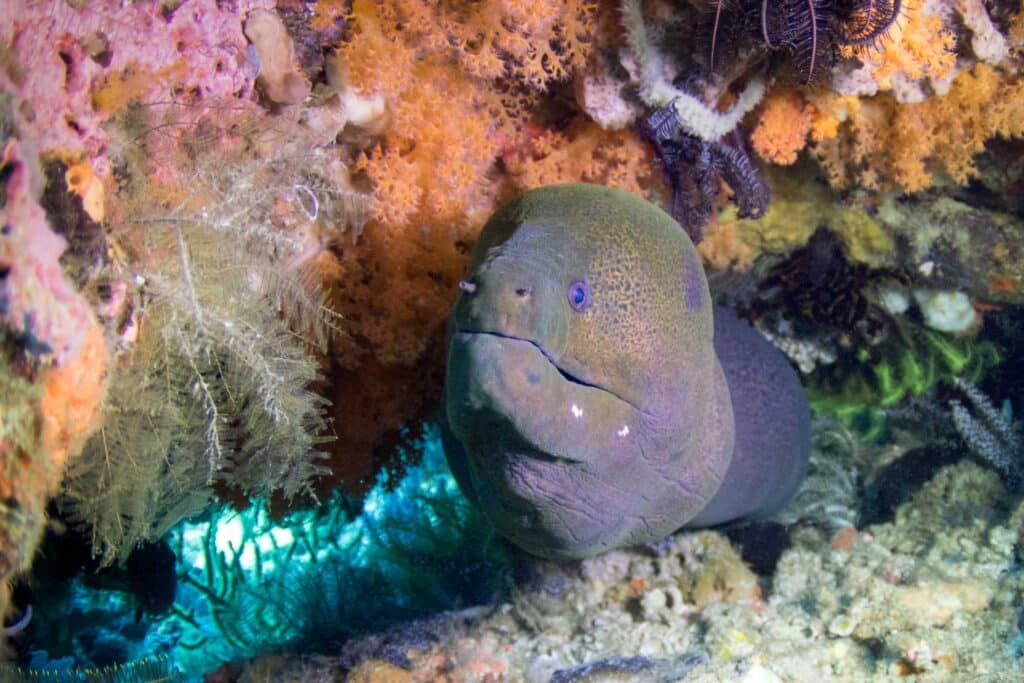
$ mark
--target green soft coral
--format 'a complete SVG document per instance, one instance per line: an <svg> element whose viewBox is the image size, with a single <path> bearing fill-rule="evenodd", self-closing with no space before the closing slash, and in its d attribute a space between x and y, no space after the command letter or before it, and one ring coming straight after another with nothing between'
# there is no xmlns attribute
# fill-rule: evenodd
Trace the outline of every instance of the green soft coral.
<svg viewBox="0 0 1024 683"><path fill-rule="evenodd" d="M940 383L958 377L974 383L986 372L1001 361L1000 351L995 344L982 340L953 337L923 328L908 327L901 340L889 342L879 347L863 347L856 352L850 362L853 366L827 367L811 376L808 392L812 407L816 413L834 415L846 423L859 422L877 436L883 427L882 409L891 407L909 398L919 396Z"/></svg>

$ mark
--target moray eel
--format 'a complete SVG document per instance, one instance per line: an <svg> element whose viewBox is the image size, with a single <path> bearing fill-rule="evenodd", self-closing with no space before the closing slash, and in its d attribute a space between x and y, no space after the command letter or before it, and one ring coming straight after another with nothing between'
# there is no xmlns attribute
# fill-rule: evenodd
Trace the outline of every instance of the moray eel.
<svg viewBox="0 0 1024 683"><path fill-rule="evenodd" d="M575 183L532 190L497 211L486 224L472 252L461 291L448 322L442 436L450 468L463 491L505 536L532 554L555 559L589 557L613 548L656 541L683 526L705 526L772 515L790 499L805 473L809 451L809 413L802 386L786 359L733 312L713 306L700 260L684 229L658 207L621 190Z"/></svg>

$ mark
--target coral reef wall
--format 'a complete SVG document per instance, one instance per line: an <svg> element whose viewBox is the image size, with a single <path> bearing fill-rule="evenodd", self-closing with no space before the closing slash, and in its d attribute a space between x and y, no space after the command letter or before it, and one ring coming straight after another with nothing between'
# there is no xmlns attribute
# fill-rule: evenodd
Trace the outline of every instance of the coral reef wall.
<svg viewBox="0 0 1024 683"><path fill-rule="evenodd" d="M664 205L697 240L710 272L743 274L715 291L739 307L808 374L827 412L899 402L956 375L976 380L995 354L975 336L998 307L1024 304L1024 158L1023 11L1004 0L816 3L678 3L665 0L441 0L141 0L29 0L0 8L0 283L5 391L0 461L0 612L8 613L3 588L28 567L65 469L59 514L87 530L95 553L111 564L213 501L310 502L338 487L365 494L406 427L432 415L441 390L444 322L475 235L495 206L530 187L577 180L618 186ZM841 307L814 297L823 282Z"/></svg>
<svg viewBox="0 0 1024 683"><path fill-rule="evenodd" d="M4 156L0 162L0 265L0 308L3 312L2 345L3 362L0 377L4 388L0 412L0 617L7 613L10 580L29 568L45 524L48 499L57 492L66 462L76 456L99 424L99 408L104 392L108 359L102 333L87 302L62 275L59 259L67 242L52 231L38 200L43 180L37 158L31 147L12 137L0 136Z"/></svg>

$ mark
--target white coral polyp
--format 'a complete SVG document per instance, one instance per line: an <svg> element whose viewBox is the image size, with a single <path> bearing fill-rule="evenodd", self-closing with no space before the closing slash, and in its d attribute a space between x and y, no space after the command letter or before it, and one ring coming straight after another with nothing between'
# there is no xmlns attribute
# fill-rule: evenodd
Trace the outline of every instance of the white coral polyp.
<svg viewBox="0 0 1024 683"><path fill-rule="evenodd" d="M939 331L951 333L962 333L970 329L975 322L976 314L970 299L965 292L954 291L919 289L914 292L914 297L921 311L926 325L931 328Z"/></svg>

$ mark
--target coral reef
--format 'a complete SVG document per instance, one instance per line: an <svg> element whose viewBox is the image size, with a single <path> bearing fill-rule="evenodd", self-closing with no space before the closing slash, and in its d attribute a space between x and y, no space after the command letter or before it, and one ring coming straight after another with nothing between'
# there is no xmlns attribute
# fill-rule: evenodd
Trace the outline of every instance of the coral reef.
<svg viewBox="0 0 1024 683"><path fill-rule="evenodd" d="M326 331L337 317L326 308L319 284L304 281L302 266L318 250L316 228L308 213L294 173L302 170L285 148L256 159L214 127L231 125L231 120L212 123L213 109L195 125L223 141L216 153L195 150L189 164L177 162L179 178L162 182L131 166L131 158L115 154L118 163L130 170L133 182L117 198L121 201L109 220L109 235L122 254L104 276L109 291L119 291L120 304L105 302L116 318L141 313L142 333L124 349L113 372L101 430L68 472L61 503L69 517L91 528L94 552L108 562L123 561L138 542L157 540L181 519L204 509L217 494L264 498L279 492L286 500L311 491L311 479L322 472L320 447L327 433L324 413L326 401L311 389L321 377L315 350L326 349ZM135 145L156 151L146 162L163 162L162 153L184 152L155 137L153 122L143 119ZM178 144L182 149L196 141L186 134ZM323 212L329 213L329 196L324 195ZM302 179L316 187L313 172Z"/></svg>
<svg viewBox="0 0 1024 683"><path fill-rule="evenodd" d="M881 222L878 215L857 204L843 202L839 196L822 183L810 165L802 163L784 171L770 166L763 174L771 192L772 200L763 216L756 220L742 218L732 207L722 211L707 229L707 241L697 247L709 265L731 266L745 271L762 255L781 257L806 244L818 228L825 226L838 236L847 259L876 268L901 266L895 249L896 243L889 225ZM770 264L775 262L770 258L764 261Z"/></svg>
<svg viewBox="0 0 1024 683"><path fill-rule="evenodd" d="M249 58L237 12L219 6L212 0L189 0L166 12L159 2L144 2L125 7L115 0L83 4L40 1L20 4L0 31L0 46L4 46L3 66L0 70L0 90L17 97L23 133L37 140L40 151L72 163L88 159L103 177L111 170L103 152L110 139L102 125L129 100L151 100L166 102L164 95L173 91L196 92L205 98L229 98L251 87L251 78L243 66ZM266 3L245 3L244 9Z"/></svg>
<svg viewBox="0 0 1024 683"><path fill-rule="evenodd" d="M854 183L868 189L901 189L907 192L916 192L932 186L938 176L963 185L977 174L974 159L989 138L1021 135L1022 106L1024 91L1016 78L986 64L978 64L954 77L947 93L910 105L902 105L889 94L880 94L868 100L841 104L841 113L833 115L843 120L843 133L817 143L815 151L833 185L846 188Z"/></svg>
<svg viewBox="0 0 1024 683"><path fill-rule="evenodd" d="M51 355L55 366L66 366L78 355L88 333L96 324L86 301L63 276L59 260L67 243L51 230L39 201L43 180L37 160L31 151L26 154L20 140L6 140L0 165L4 170L5 186L2 222L5 227L0 255L6 270L3 281L3 323L22 339L22 343L34 355Z"/></svg>
<svg viewBox="0 0 1024 683"><path fill-rule="evenodd" d="M652 39L648 36L641 0L624 0L621 4L622 21L626 34L626 40L637 72L635 76L641 99L650 107L665 107L680 130L705 142L715 142L735 129L741 120L763 97L766 87L762 79L755 77L749 82L728 111L724 113L718 112L715 106L673 85L666 76L664 61Z"/></svg>
<svg viewBox="0 0 1024 683"><path fill-rule="evenodd" d="M819 432L811 479L791 511L792 542L772 576L754 575L725 537L709 532L677 535L661 549L615 553L548 577L493 608L464 612L345 663L366 680L544 679L686 671L708 679L962 677L1020 671L1003 646L1021 635L1020 500L1005 489L1020 477L1019 426L990 396L1017 400L1012 372L992 383L982 377L1006 352L986 336L1024 300L1021 205L1024 12L1010 3L957 0L807 3L527 0L95 1L16 3L0 25L0 388L0 614L21 642L45 631L42 611L11 607L7 586L27 569L64 473L62 510L86 526L101 561L115 563L189 514L207 515L173 531L184 593L173 618L132 620L136 599L76 582L70 622L117 621L90 643L123 661L168 647L196 673L267 648L326 648L401 618L492 599L505 569L505 550L462 502L431 447L402 461L394 445L416 441L406 427L434 411L440 391L444 321L478 228L499 203L532 186L579 180L614 185L674 208L690 229L708 222L701 252L711 269L742 271L720 295L745 307L805 372L818 410L840 418ZM340 675L335 662L274 656L220 673L279 679ZM864 489L883 490L883 465L917 466L924 487L893 498L884 518L864 516ZM914 395L931 404L933 430L942 438L907 456L894 410ZM285 514L287 500L313 502L325 505ZM215 499L250 508L244 513L209 507ZM65 653L81 657L87 637Z"/></svg>
<svg viewBox="0 0 1024 683"><path fill-rule="evenodd" d="M1020 239L1024 232L1024 219L1002 211L982 208L948 196L925 198L908 205L888 195L878 206L877 219L905 252L903 259L908 269L915 271L922 288L963 291L974 301L980 300L1003 304L1014 304L1024 302L1024 242Z"/></svg>
<svg viewBox="0 0 1024 683"><path fill-rule="evenodd" d="M21 345L51 344L59 356L74 357L87 323L104 325L107 344L116 354L101 432L65 483L63 509L94 527L97 551L109 562L213 499L305 490L319 449L329 451L333 479L320 485L323 493L340 479L354 491L373 484L375 453L396 440L401 426L430 411L438 392L442 325L474 233L499 200L529 185L585 178L647 192L654 183L648 152L629 131L603 131L582 118L571 128L532 124L551 88L584 67L594 45L611 40L597 28L612 24L591 4L493 2L481 7L359 1L348 12L320 2L309 25L291 8L258 1L227 7L201 0L188 0L169 9L149 1L125 9L103 2L86 7L32 3L19 8L4 29L0 89L12 98L13 121L35 138L47 161L61 160L66 187L81 199L83 215L106 224L93 257L74 260L75 282L86 294L58 318L45 318L54 309L24 299L44 289L16 279L28 270L13 271L17 295L8 312ZM329 377L315 389L335 400L329 415L311 388L322 371ZM60 246L54 241L33 254L55 261ZM314 333L325 322L335 327L329 340ZM327 419L338 439L324 445ZM187 423L194 436L176 437Z"/></svg>

